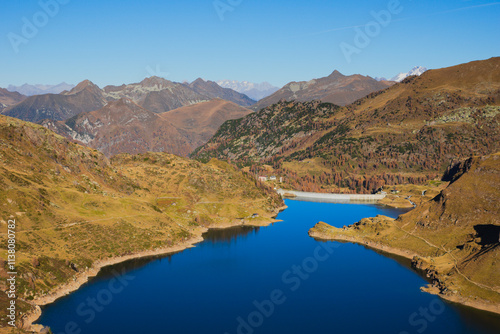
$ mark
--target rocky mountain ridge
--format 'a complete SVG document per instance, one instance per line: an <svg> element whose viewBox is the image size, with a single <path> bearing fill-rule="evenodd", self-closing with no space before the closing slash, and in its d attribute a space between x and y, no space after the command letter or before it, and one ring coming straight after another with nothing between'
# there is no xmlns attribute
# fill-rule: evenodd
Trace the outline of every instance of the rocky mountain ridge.
<svg viewBox="0 0 500 334"><path fill-rule="evenodd" d="M257 111L283 100L289 101L296 100L294 101L306 102L314 100L318 100L343 106L351 103L371 93L382 90L392 85L386 82L380 82L368 76L356 75L346 76L337 71L333 71L329 76L308 81L296 82L289 83L273 94L259 101L252 108Z"/></svg>

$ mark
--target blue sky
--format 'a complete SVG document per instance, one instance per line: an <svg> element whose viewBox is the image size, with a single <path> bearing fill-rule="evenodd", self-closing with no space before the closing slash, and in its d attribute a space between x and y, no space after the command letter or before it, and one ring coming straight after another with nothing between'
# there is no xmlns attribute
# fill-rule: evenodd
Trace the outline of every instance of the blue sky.
<svg viewBox="0 0 500 334"><path fill-rule="evenodd" d="M64 81L75 84L85 79L89 79L100 86L137 82L155 73L173 81L193 80L200 77L212 80L229 79L258 82L267 81L279 87L291 81L307 80L328 75L336 69L345 74L359 73L364 75L391 77L416 65L438 68L500 55L500 1L465 0L445 1L425 0L393 0L355 0L351 1L321 0L298 1L294 0L165 0L159 1L97 0L49 0L33 1L11 0L2 2L0 16L0 88L9 84L38 83L54 84ZM378 13L394 9L390 19L376 24L372 12ZM368 40L358 37L368 29ZM350 51L349 57L345 56L341 46ZM52 4L44 11L42 3ZM32 23L37 31L27 28Z"/></svg>

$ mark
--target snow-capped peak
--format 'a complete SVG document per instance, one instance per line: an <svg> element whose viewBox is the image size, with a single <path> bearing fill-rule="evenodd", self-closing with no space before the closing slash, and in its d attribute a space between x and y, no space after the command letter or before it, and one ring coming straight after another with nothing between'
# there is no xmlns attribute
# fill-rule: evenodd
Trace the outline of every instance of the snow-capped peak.
<svg viewBox="0 0 500 334"><path fill-rule="evenodd" d="M245 94L251 98L255 100L259 100L276 92L279 88L275 87L270 84L266 82L260 83L252 83L247 81L225 80L222 80L215 82L220 86L224 88L229 88L241 93Z"/></svg>
<svg viewBox="0 0 500 334"><path fill-rule="evenodd" d="M406 78L410 76L414 76L415 75L419 76L428 70L427 68L420 66L416 66L409 71L410 72L404 73L400 73L391 79L391 81L401 82L402 81Z"/></svg>

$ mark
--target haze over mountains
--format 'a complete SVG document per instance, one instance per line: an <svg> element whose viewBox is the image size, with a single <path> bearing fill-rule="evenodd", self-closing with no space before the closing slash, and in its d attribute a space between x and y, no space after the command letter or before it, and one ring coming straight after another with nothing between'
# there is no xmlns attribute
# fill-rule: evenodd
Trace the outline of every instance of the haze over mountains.
<svg viewBox="0 0 500 334"><path fill-rule="evenodd" d="M216 82L220 86L225 88L229 88L246 95L252 99L258 101L274 93L280 89L272 85L267 82L259 83L252 83L247 81L225 80L220 80Z"/></svg>
<svg viewBox="0 0 500 334"><path fill-rule="evenodd" d="M19 86L9 85L6 89L12 92L18 92L24 95L28 96L46 94L58 94L64 91L68 91L75 87L74 85L63 82L57 85L48 85L38 84L34 85L26 84Z"/></svg>
<svg viewBox="0 0 500 334"><path fill-rule="evenodd" d="M384 82L380 82L368 76L356 75L346 76L337 71L335 71L327 77L307 81L289 83L272 95L261 100L252 107L256 111L283 100L289 101L294 100L304 102L318 100L344 106L353 102L373 92L388 88L392 83Z"/></svg>

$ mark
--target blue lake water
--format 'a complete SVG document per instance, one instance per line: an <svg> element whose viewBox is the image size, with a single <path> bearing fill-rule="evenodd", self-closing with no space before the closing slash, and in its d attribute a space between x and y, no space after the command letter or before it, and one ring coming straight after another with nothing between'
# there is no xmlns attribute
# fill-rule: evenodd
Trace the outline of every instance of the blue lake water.
<svg viewBox="0 0 500 334"><path fill-rule="evenodd" d="M205 241L192 248L166 257L134 260L103 269L98 276L75 292L43 308L43 313L38 322L51 327L54 333L122 333L206 333L210 334L259 333L279 334L284 333L393 333L397 334L420 333L500 333L500 316L445 302L437 297L421 292L419 288L426 284L425 280L409 267L409 261L376 252L356 244L316 241L308 236L308 230L320 220L339 227L379 214L396 217L403 211L372 205L339 204L306 202L286 200L288 208L277 217L284 221L262 228L240 227L222 230L212 230L205 234Z"/></svg>

